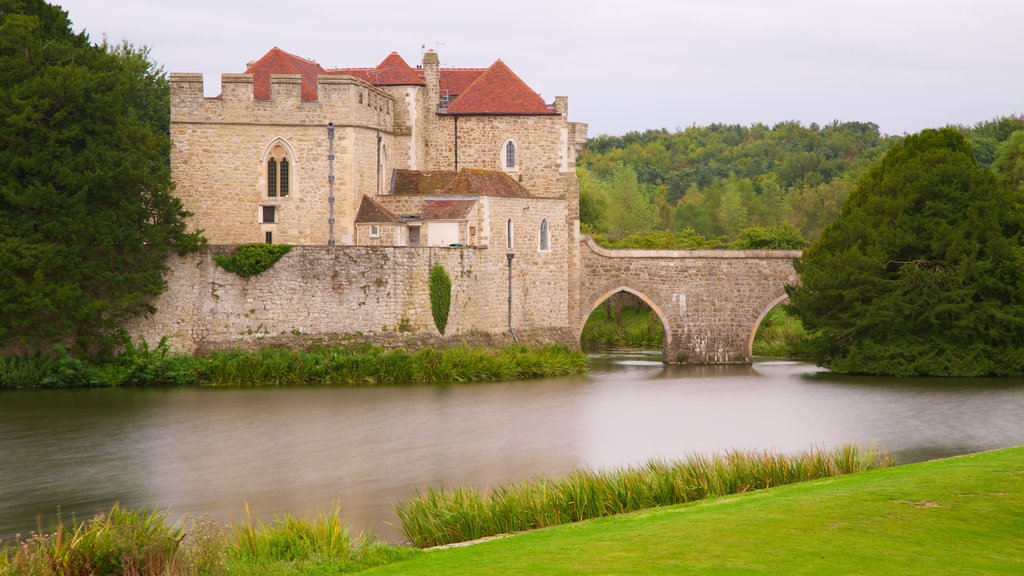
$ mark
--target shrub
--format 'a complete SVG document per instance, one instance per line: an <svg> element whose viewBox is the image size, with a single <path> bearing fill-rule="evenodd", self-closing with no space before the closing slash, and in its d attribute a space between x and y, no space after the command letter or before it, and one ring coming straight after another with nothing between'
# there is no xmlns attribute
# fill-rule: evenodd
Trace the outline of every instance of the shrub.
<svg viewBox="0 0 1024 576"><path fill-rule="evenodd" d="M267 244L256 243L240 245L232 255L214 255L215 262L226 271L234 273L241 277L249 277L257 275L267 270L292 249L292 245L282 244Z"/></svg>
<svg viewBox="0 0 1024 576"><path fill-rule="evenodd" d="M440 264L436 264L430 269L429 286L429 293L432 315L436 326L441 334L444 335L449 317L451 294L451 280L448 274Z"/></svg>

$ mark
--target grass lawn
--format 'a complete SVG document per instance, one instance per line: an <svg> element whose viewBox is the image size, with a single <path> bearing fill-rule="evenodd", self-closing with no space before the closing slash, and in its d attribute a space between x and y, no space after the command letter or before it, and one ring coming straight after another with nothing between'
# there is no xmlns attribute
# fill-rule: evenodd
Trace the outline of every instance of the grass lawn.
<svg viewBox="0 0 1024 576"><path fill-rule="evenodd" d="M1024 574L1024 447L875 471L552 528L467 547L432 551L361 574L711 574L1015 574Z"/></svg>

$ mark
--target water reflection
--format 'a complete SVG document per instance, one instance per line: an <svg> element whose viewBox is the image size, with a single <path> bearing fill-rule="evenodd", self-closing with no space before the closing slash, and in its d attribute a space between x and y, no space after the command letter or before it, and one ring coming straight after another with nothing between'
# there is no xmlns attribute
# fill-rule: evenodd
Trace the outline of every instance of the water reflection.
<svg viewBox="0 0 1024 576"><path fill-rule="evenodd" d="M207 513L223 521L242 517L244 501L264 517L286 512L298 514L327 510L336 500L356 529L367 527L398 541L391 504L428 486L489 485L542 474L560 475L580 466L603 468L732 448L768 448L789 452L852 441L896 451L905 462L1024 443L1024 387L1021 380L934 380L837 377L805 363L763 361L752 366L664 367L655 354L595 354L589 376L524 382L430 388L219 390L110 390L0 393L0 538L33 529L40 513L47 525L59 506L64 517L85 517L119 499L124 505L170 508L173 516Z"/></svg>

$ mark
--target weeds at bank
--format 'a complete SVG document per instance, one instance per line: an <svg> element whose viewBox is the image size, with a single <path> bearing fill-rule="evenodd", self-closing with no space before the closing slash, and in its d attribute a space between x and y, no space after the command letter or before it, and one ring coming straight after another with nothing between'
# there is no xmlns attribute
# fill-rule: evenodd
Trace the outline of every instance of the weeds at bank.
<svg viewBox="0 0 1024 576"><path fill-rule="evenodd" d="M488 536L517 532L650 508L688 502L820 478L835 476L895 465L895 459L889 455L847 445L831 451L818 450L794 456L755 451L736 451L713 457L695 456L683 461L652 461L641 467L618 469L606 472L578 471L562 479L539 478L498 487L484 493L467 487L444 491L432 489L396 507L405 535L414 545L422 548L473 540Z"/></svg>
<svg viewBox="0 0 1024 576"><path fill-rule="evenodd" d="M313 518L280 517L268 524L250 519L231 527L200 519L173 525L165 513L153 510L127 511L115 505L109 512L69 527L60 521L53 531L43 535L35 534L26 539L0 548L0 576L130 575L179 576L274 574L349 573L411 557L416 551L408 548L391 546L364 535L352 538L337 509Z"/></svg>
<svg viewBox="0 0 1024 576"><path fill-rule="evenodd" d="M91 363L65 355L55 357L31 356L0 358L0 389L147 386L361 386L460 383L527 379L583 373L587 368L585 356L561 346L531 348L515 346L498 349L458 347L443 350L423 349L414 351L388 350L374 346L324 347L308 350L270 348L255 352L230 351L216 352L206 357L170 355L166 341L153 348L144 345L134 346L129 342L123 355L103 363Z"/></svg>

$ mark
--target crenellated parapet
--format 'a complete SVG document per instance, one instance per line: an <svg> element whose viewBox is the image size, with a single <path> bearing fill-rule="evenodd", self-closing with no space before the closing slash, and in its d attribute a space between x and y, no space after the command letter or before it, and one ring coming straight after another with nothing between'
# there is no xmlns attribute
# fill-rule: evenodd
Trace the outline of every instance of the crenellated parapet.
<svg viewBox="0 0 1024 576"><path fill-rule="evenodd" d="M396 99L383 90L351 76L335 75L322 75L317 78L316 99L303 99L302 77L298 75L272 75L270 79L270 96L267 100L254 98L254 77L248 74L222 74L220 95L208 98L204 94L202 73L172 73L170 77L171 89L171 119L173 123L262 124L325 125L331 121L337 126L353 126L391 132L395 130Z"/></svg>

